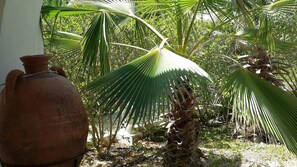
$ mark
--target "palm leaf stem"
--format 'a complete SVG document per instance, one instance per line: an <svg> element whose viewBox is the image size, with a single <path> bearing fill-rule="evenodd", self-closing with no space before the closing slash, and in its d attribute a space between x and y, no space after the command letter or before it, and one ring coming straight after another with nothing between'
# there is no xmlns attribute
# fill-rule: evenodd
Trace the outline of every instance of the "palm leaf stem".
<svg viewBox="0 0 297 167"><path fill-rule="evenodd" d="M178 42L177 40L178 47L177 50L180 50L180 47L182 47L183 39L183 31L182 24L183 26L182 22L182 19L180 18L178 18L177 23L176 27L177 25L177 36L178 40L177 38Z"/></svg>
<svg viewBox="0 0 297 167"><path fill-rule="evenodd" d="M147 52L148 52L150 51L141 47L136 46L127 44L119 43L112 42L111 45L122 46L131 48L141 50Z"/></svg>
<svg viewBox="0 0 297 167"><path fill-rule="evenodd" d="M131 17L137 20L147 27L155 34L159 37L162 41L165 40L165 37L158 31L152 26L148 23L139 17L135 15L131 16Z"/></svg>
<svg viewBox="0 0 297 167"><path fill-rule="evenodd" d="M189 26L185 37L184 42L183 40L182 52L185 53L189 40L189 38L191 34L191 32L193 28L194 24L196 20L196 17L198 13L200 7L202 3L202 1L199 1L199 2L196 7L194 12Z"/></svg>

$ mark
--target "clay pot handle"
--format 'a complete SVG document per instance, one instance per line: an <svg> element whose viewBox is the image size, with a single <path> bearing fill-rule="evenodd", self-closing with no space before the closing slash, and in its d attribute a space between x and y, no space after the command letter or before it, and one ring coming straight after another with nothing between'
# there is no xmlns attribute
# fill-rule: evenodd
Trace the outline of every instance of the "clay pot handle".
<svg viewBox="0 0 297 167"><path fill-rule="evenodd" d="M63 76L63 77L67 78L67 76L65 72L61 67L53 66L54 67L50 67L51 72L52 71L56 71L58 74L59 75Z"/></svg>
<svg viewBox="0 0 297 167"><path fill-rule="evenodd" d="M24 72L19 70L14 70L10 71L6 77L5 84L5 92L6 96L10 94L13 94L15 90L18 78L23 75L24 75Z"/></svg>

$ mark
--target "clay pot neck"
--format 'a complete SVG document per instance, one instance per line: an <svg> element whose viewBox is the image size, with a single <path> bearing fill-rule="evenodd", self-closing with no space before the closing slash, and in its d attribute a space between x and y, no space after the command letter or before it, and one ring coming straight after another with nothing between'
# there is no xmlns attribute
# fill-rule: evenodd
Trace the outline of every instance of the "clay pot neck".
<svg viewBox="0 0 297 167"><path fill-rule="evenodd" d="M49 57L51 56L39 55L30 55L28 56L24 56L20 58L23 63L23 65L25 69L26 74L32 74L48 70L48 65Z"/></svg>

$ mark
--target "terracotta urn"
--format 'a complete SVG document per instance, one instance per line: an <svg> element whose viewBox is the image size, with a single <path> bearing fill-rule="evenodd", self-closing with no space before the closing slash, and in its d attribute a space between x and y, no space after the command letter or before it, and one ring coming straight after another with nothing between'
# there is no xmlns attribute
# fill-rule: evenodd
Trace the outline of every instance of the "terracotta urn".
<svg viewBox="0 0 297 167"><path fill-rule="evenodd" d="M60 75L62 70L52 71L48 69L48 64L49 56L38 55L20 57L25 68L25 73L19 70L13 70L6 76L5 86L0 95L0 156L1 166L8 167L28 166L71 167L79 166L81 160L86 150L86 142L88 130L88 126L87 117L79 94L73 85L65 77Z"/></svg>

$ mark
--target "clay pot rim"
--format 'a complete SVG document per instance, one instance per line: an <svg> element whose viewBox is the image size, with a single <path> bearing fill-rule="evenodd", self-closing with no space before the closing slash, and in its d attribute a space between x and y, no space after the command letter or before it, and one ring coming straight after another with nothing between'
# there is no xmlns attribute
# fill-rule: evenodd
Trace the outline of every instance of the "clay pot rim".
<svg viewBox="0 0 297 167"><path fill-rule="evenodd" d="M33 55L27 55L21 56L21 58L30 57L51 57L51 56L44 54L37 54Z"/></svg>
<svg viewBox="0 0 297 167"><path fill-rule="evenodd" d="M46 55L42 54L39 54L35 55L28 55L20 57L21 62L22 61L24 65L30 65L33 64L31 65L35 64L33 65L40 64L47 64L51 56Z"/></svg>

